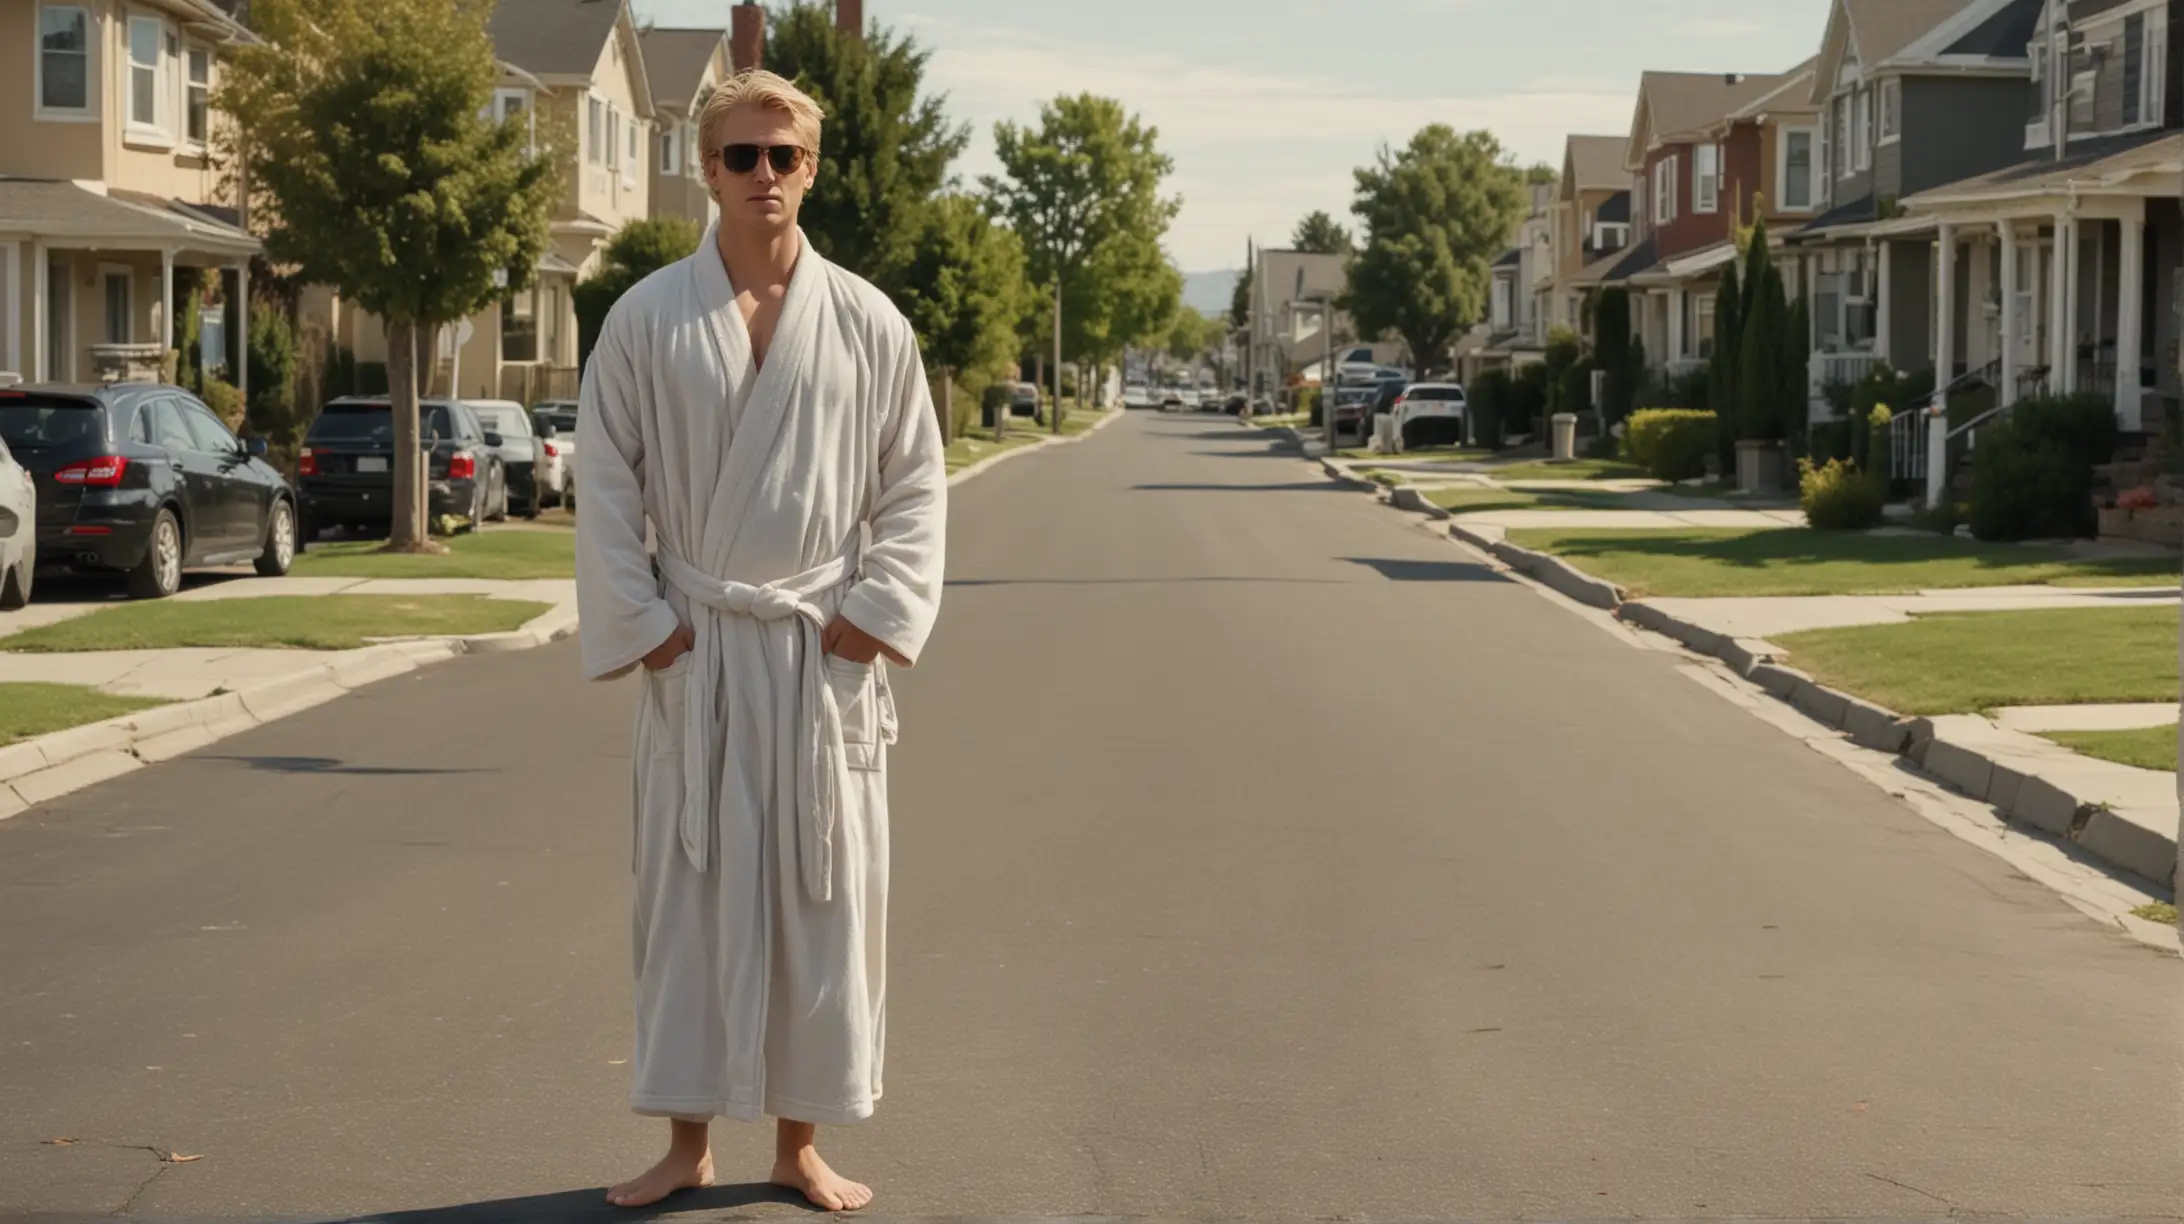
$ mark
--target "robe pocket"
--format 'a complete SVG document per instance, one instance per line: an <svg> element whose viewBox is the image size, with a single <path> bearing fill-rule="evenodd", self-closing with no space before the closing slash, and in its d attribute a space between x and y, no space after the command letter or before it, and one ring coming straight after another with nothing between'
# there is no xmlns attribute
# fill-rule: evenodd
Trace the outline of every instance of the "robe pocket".
<svg viewBox="0 0 2184 1224"><path fill-rule="evenodd" d="M689 654L685 654L674 663L659 671L645 670L645 697L652 719L652 734L649 749L654 755L680 755L683 751L683 720L691 662Z"/></svg>
<svg viewBox="0 0 2184 1224"><path fill-rule="evenodd" d="M862 664L830 655L826 661L827 678L839 711L845 747L846 762L849 768L870 771L879 769L880 722L874 664Z"/></svg>

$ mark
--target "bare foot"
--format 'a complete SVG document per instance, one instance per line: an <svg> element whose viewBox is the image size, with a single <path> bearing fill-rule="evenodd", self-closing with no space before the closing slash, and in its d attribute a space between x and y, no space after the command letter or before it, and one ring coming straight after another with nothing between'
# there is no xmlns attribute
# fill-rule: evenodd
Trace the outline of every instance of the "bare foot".
<svg viewBox="0 0 2184 1224"><path fill-rule="evenodd" d="M813 1147L804 1146L792 1154L779 1155L771 1177L773 1184L800 1192L816 1206L830 1211L857 1210L869 1205L874 1196L871 1188L841 1177L822 1159Z"/></svg>
<svg viewBox="0 0 2184 1224"><path fill-rule="evenodd" d="M606 1197L611 1205L628 1208L644 1207L656 1203L679 1190L711 1186L714 1182L713 1163L709 1148L700 1148L694 1157L677 1144L654 1166L642 1175L611 1188Z"/></svg>

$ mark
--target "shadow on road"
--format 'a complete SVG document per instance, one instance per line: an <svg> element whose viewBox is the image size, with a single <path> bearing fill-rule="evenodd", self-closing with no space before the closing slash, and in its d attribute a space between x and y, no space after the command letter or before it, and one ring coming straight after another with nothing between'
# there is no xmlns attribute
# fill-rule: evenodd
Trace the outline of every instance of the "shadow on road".
<svg viewBox="0 0 2184 1224"><path fill-rule="evenodd" d="M1348 585L1342 580L1292 577L1214 576L1177 577L1050 579L1029 578L1021 579L966 579L945 581L946 588L964 588L1018 586L1073 586L1150 585L1221 583L1250 585L1263 584Z"/></svg>
<svg viewBox="0 0 2184 1224"><path fill-rule="evenodd" d="M716 1186L677 1193L650 1207L636 1209L618 1208L605 1202L606 1187L348 1218L339 1224L578 1224L589 1221L627 1221L650 1220L698 1211L722 1211L771 1204L802 1208L812 1215L822 1214L799 1196L767 1183Z"/></svg>
<svg viewBox="0 0 2184 1224"><path fill-rule="evenodd" d="M1485 566L1472 563L1350 557L1341 560L1374 569L1386 580L1401 582L1507 582L1509 578Z"/></svg>
<svg viewBox="0 0 2184 1224"><path fill-rule="evenodd" d="M334 774L354 776L428 776L470 774L485 771L463 768L441 768L350 765L333 758L274 756L206 756L198 759L244 765L254 770L295 774Z"/></svg>
<svg viewBox="0 0 2184 1224"><path fill-rule="evenodd" d="M1161 491L1258 492L1322 491L1329 492L1356 492L1323 479L1322 481L1275 484L1237 484L1181 483L1143 484L1132 486L1134 491Z"/></svg>

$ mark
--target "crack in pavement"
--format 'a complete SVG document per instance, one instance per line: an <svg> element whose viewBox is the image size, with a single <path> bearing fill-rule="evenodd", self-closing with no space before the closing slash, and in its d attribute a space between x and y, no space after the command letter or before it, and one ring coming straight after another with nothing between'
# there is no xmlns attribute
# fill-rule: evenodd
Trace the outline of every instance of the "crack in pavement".
<svg viewBox="0 0 2184 1224"><path fill-rule="evenodd" d="M1945 1205L1953 1216L1960 1210L1957 1204L1944 1197L1886 1176L1868 1171L1865 1176L1909 1191Z"/></svg>

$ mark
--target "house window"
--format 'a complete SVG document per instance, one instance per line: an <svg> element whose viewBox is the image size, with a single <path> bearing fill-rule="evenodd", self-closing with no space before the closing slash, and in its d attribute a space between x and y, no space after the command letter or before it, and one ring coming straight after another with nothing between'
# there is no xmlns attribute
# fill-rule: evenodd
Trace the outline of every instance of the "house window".
<svg viewBox="0 0 2184 1224"><path fill-rule="evenodd" d="M680 173L680 124L669 124L661 135L658 173L662 176L671 176Z"/></svg>
<svg viewBox="0 0 2184 1224"><path fill-rule="evenodd" d="M699 146L700 131L697 125L686 122L681 124L684 134L684 147L688 151L685 168L689 178L703 181L703 151Z"/></svg>
<svg viewBox="0 0 2184 1224"><path fill-rule="evenodd" d="M1852 95L1845 94L1836 100L1835 135L1832 148L1838 177L1846 180L1853 176L1854 170L1852 131Z"/></svg>
<svg viewBox="0 0 2184 1224"><path fill-rule="evenodd" d="M1808 128L1782 129L1781 137L1782 163L1779 169L1781 207L1787 211L1809 211L1814 205L1814 160L1815 130Z"/></svg>
<svg viewBox="0 0 2184 1224"><path fill-rule="evenodd" d="M203 145L208 139L211 54L209 49L193 46L187 51L186 97L185 102L185 135L192 144Z"/></svg>
<svg viewBox="0 0 2184 1224"><path fill-rule="evenodd" d="M1497 331L1509 330L1511 313L1511 282L1505 277L1496 277L1493 286L1492 315L1492 328Z"/></svg>
<svg viewBox="0 0 2184 1224"><path fill-rule="evenodd" d="M1721 147L1717 144L1710 143L1694 146L1693 191L1694 208L1697 213L1710 214L1718 211L1719 193L1721 182Z"/></svg>
<svg viewBox="0 0 2184 1224"><path fill-rule="evenodd" d="M1879 123L1879 143L1886 144L1897 141L1901 135L1902 107L1902 79L1893 77L1881 82L1878 87Z"/></svg>
<svg viewBox="0 0 2184 1224"><path fill-rule="evenodd" d="M1656 163L1654 175L1654 220L1657 225L1666 224L1674 220L1676 213L1676 189L1679 158L1673 154Z"/></svg>
<svg viewBox="0 0 2184 1224"><path fill-rule="evenodd" d="M2091 128L2095 120L2095 96L2097 71L2090 70L2075 73L2072 78L2069 102L2069 122L2073 133L2086 131Z"/></svg>
<svg viewBox="0 0 2184 1224"><path fill-rule="evenodd" d="M1854 134L1856 158L1855 169L1858 173L1870 170L1873 132L1873 100L1872 89L1860 89L1856 95L1855 129Z"/></svg>
<svg viewBox="0 0 2184 1224"><path fill-rule="evenodd" d="M625 169L625 182L639 169L642 163L639 124L633 119L625 121L627 163Z"/></svg>
<svg viewBox="0 0 2184 1224"><path fill-rule="evenodd" d="M590 165L602 165L605 148L603 133L605 114L605 104L597 98L587 99L586 160Z"/></svg>
<svg viewBox="0 0 2184 1224"><path fill-rule="evenodd" d="M2143 40L2142 67L2139 88L2139 118L2142 123L2154 126L2161 125L2166 112L2165 94L2167 23L2159 21L2147 22Z"/></svg>
<svg viewBox="0 0 2184 1224"><path fill-rule="evenodd" d="M1626 224L1602 222L1596 225L1594 231L1594 244L1597 254L1607 254L1621 249L1627 244L1629 228Z"/></svg>
<svg viewBox="0 0 2184 1224"><path fill-rule="evenodd" d="M605 108L602 135L605 148L605 165L609 170L617 169L620 164L620 129L619 112L609 103Z"/></svg>
<svg viewBox="0 0 2184 1224"><path fill-rule="evenodd" d="M160 126L159 83L163 28L162 22L156 18L131 17L128 22L129 86L129 124L135 127L156 129Z"/></svg>
<svg viewBox="0 0 2184 1224"><path fill-rule="evenodd" d="M133 274L124 270L107 270L102 275L106 342L117 344L129 343L132 339L132 288Z"/></svg>
<svg viewBox="0 0 2184 1224"><path fill-rule="evenodd" d="M1710 360L1714 352L1715 328L1715 300L1711 295L1697 295L1695 303L1693 332L1695 339L1695 356L1702 360Z"/></svg>
<svg viewBox="0 0 2184 1224"><path fill-rule="evenodd" d="M89 20L86 8L69 5L49 5L40 10L40 39L37 69L40 107L47 110L82 112L89 110Z"/></svg>
<svg viewBox="0 0 2184 1224"><path fill-rule="evenodd" d="M538 360L538 322L535 310L536 287L516 292L503 301L501 315L501 359L510 362L532 362Z"/></svg>

